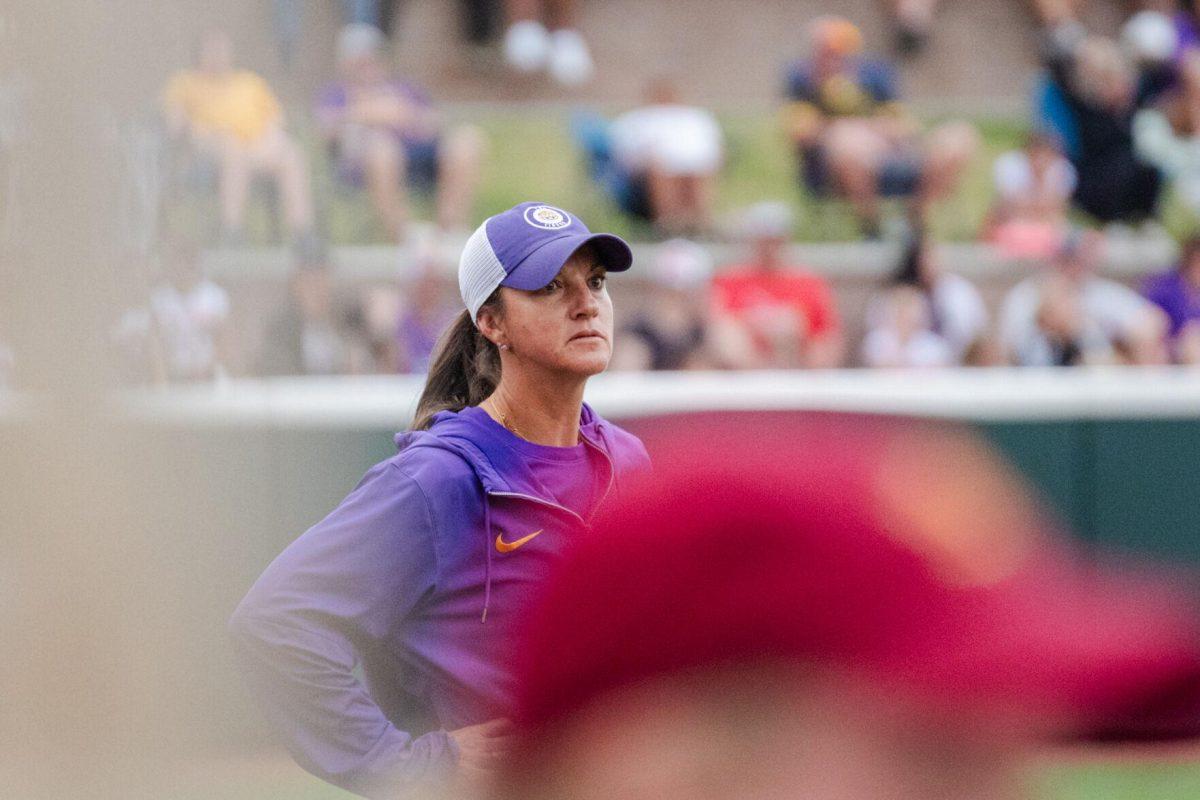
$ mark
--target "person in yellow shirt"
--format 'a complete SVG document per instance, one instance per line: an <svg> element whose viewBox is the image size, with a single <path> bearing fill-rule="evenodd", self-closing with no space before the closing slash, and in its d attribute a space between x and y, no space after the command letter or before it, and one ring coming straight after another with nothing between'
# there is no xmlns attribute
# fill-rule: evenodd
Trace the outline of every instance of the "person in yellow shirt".
<svg viewBox="0 0 1200 800"><path fill-rule="evenodd" d="M264 174L277 183L288 230L295 236L311 233L313 218L310 180L306 156L285 129L282 108L266 81L254 72L235 68L232 41L224 31L215 30L205 34L199 45L196 68L178 72L168 83L164 96L164 110L171 136L187 145L192 155L216 164L223 236L231 240L240 240L250 180Z"/></svg>
<svg viewBox="0 0 1200 800"><path fill-rule="evenodd" d="M856 26L844 18L827 16L812 20L808 30L810 57L793 62L788 69L783 125L799 157L804 188L815 197L840 196L850 201L868 238L881 236L881 200L885 197L901 197L909 199L909 214L919 228L931 204L953 194L979 145L978 133L968 122L944 122L925 133L900 101L895 68L885 61L863 55L863 36Z"/></svg>

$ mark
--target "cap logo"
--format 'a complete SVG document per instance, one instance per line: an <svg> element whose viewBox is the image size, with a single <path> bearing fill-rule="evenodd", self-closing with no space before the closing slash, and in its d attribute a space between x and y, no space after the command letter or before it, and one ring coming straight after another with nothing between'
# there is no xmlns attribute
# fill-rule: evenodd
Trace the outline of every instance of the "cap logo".
<svg viewBox="0 0 1200 800"><path fill-rule="evenodd" d="M524 219L531 226L545 230L557 230L566 227L571 224L571 219L567 213L549 206L542 205L527 208L524 213Z"/></svg>

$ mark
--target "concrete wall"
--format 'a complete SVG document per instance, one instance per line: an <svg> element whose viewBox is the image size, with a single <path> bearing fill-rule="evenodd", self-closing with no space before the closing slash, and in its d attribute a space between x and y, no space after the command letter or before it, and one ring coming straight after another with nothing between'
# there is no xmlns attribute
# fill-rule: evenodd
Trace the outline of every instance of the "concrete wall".
<svg viewBox="0 0 1200 800"><path fill-rule="evenodd" d="M818 14L843 14L862 26L870 50L890 52L890 28L880 0L752 0L579 0L579 24L592 46L598 69L596 80L582 91L564 91L541 79L523 80L504 70L496 47L470 48L460 35L460 3L449 0L403 0L396 4L395 60L400 71L431 87L438 98L453 102L514 101L632 103L638 99L647 78L664 73L678 77L686 95L700 102L721 106L762 105L778 97L781 66L803 51L805 23ZM937 30L926 53L903 68L904 86L919 102L997 111L997 101L1024 97L1036 60L1036 42L1027 0L944 0L938 13ZM266 74L287 98L305 99L333 72L333 40L339 23L339 3L293 0L291 6L303 12L298 58L287 68L280 59L271 2L248 3L226 0L194 5L176 1L163 4L160 18L139 21L158 42L147 58L143 90L154 90L175 66L186 62L197 31L210 26L223 26L234 32L243 63ZM1112 32L1125 6L1116 0L1090 0L1086 19L1096 31Z"/></svg>

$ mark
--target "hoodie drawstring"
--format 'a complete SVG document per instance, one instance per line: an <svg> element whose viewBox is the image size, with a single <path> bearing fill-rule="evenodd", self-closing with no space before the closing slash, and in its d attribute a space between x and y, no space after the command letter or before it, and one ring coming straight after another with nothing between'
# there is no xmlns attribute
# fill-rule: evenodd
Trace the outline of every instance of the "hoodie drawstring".
<svg viewBox="0 0 1200 800"><path fill-rule="evenodd" d="M490 502L485 493L484 500L485 528L485 591L484 604L480 623L486 623L487 614L490 603L492 555L490 517Z"/></svg>

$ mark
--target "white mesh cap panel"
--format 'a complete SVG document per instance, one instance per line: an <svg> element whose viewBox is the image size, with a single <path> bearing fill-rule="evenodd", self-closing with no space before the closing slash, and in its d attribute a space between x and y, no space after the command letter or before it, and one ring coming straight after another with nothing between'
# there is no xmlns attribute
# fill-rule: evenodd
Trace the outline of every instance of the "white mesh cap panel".
<svg viewBox="0 0 1200 800"><path fill-rule="evenodd" d="M472 321L475 322L478 310L506 276L506 271L496 256L487 236L485 220L469 238L461 255L458 274L460 293L464 303L470 312Z"/></svg>

